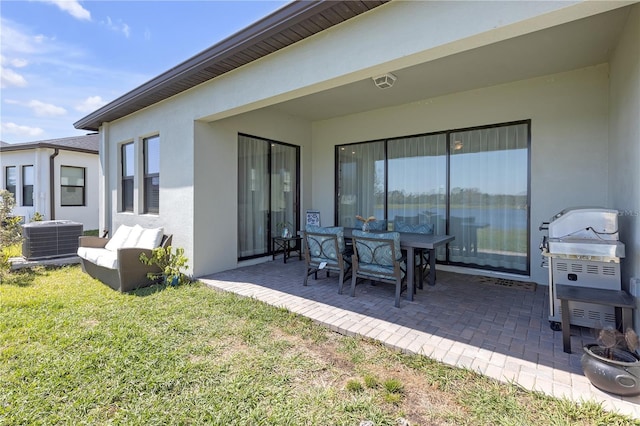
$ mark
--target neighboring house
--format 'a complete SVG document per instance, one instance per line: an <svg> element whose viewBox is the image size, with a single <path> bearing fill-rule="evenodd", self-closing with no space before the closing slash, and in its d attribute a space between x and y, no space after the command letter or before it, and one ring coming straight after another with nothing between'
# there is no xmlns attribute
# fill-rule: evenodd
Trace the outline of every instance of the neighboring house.
<svg viewBox="0 0 640 426"><path fill-rule="evenodd" d="M89 135L17 144L1 143L0 148L0 187L14 193L16 204L14 215L23 217L27 224L36 212L42 214L45 220L69 220L82 223L84 230L98 230L99 208L99 159L98 152L100 136L96 134Z"/></svg>
<svg viewBox="0 0 640 426"><path fill-rule="evenodd" d="M326 1L291 3L76 122L76 128L100 132L105 210L101 211L100 228L116 229L119 224L163 225L190 260L191 271L196 277L268 259L277 223L289 221L301 229L306 210L319 210L323 225L355 226L355 214L432 224L436 232L451 232L458 240L438 259L452 268L483 269L513 273L546 285L549 272L541 266L539 224L563 209L574 206L602 206L620 210L620 239L627 245L623 268L623 287L640 274L640 6L637 2L497 1Z"/></svg>

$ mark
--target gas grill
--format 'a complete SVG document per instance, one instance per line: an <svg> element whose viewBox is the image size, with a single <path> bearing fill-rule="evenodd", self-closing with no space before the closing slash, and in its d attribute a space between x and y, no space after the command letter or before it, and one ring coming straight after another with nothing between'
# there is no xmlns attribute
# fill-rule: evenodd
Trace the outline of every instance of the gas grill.
<svg viewBox="0 0 640 426"><path fill-rule="evenodd" d="M572 286L616 290L621 290L620 261L625 255L625 245L619 241L618 228L618 211L601 208L572 208L563 210L541 225L539 230L548 230L548 235L543 238L541 245L544 266L549 268L550 325L552 329L559 330L561 321L560 302L556 297L556 285L561 284ZM615 308L586 303L570 302L570 324L594 328L602 328L609 325L615 327Z"/></svg>

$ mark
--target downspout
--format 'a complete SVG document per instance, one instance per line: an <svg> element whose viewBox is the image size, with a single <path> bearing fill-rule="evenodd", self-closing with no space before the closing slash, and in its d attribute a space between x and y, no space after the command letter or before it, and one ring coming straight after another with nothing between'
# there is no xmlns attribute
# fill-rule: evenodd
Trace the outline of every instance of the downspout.
<svg viewBox="0 0 640 426"><path fill-rule="evenodd" d="M54 169L55 157L57 157L59 153L59 149L55 148L53 154L49 158L49 171L50 177L49 175L50 195L50 220L55 220L55 183L54 185L55 174Z"/></svg>
<svg viewBox="0 0 640 426"><path fill-rule="evenodd" d="M99 228L104 233L108 233L111 237L114 233L109 231L112 227L112 209L113 207L111 186L111 176L110 167L111 163L110 158L110 148L109 143L110 123L104 122L99 130L100 137L99 156L100 161L99 178L99 193L100 197L99 218Z"/></svg>

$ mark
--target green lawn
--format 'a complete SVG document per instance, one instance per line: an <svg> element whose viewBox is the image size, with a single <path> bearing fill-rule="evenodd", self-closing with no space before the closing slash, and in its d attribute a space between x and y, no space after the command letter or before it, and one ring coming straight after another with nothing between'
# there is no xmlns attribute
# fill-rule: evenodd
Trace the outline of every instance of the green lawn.
<svg viewBox="0 0 640 426"><path fill-rule="evenodd" d="M83 274L78 266L11 273L0 285L0 425L98 424L289 425L357 425L366 418L376 425L395 425L397 417L404 417L414 425L568 425L635 424L630 419L603 411L600 406L589 402L581 407L565 400L557 400L488 379L470 371L447 367L424 357L400 354L371 341L341 336L296 315L250 299L214 291L199 283L178 287L153 287L122 295Z"/></svg>

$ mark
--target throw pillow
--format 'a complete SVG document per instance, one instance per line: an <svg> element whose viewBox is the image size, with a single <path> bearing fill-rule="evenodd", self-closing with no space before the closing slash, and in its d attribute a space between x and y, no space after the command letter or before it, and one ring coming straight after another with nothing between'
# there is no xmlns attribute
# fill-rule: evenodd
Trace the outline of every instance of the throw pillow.
<svg viewBox="0 0 640 426"><path fill-rule="evenodd" d="M136 247L146 249L153 249L159 247L165 230L161 227L158 228L144 229L137 243Z"/></svg>
<svg viewBox="0 0 640 426"><path fill-rule="evenodd" d="M125 225L120 225L114 234L110 239L105 246L106 250L114 251L118 249L123 247L133 228L129 226Z"/></svg>

